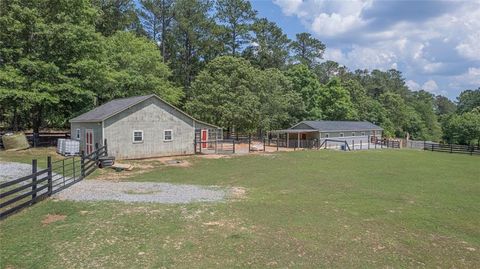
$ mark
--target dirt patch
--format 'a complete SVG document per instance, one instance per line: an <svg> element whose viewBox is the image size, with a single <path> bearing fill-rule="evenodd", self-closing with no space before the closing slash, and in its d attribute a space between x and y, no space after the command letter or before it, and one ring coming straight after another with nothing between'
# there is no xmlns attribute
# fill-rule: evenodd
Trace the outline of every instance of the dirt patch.
<svg viewBox="0 0 480 269"><path fill-rule="evenodd" d="M207 154L203 155L197 155L197 157L207 159L217 159L226 158L230 158L232 157L228 155L214 154Z"/></svg>
<svg viewBox="0 0 480 269"><path fill-rule="evenodd" d="M233 199L242 199L246 198L246 189L242 187L232 187L230 191L230 197Z"/></svg>
<svg viewBox="0 0 480 269"><path fill-rule="evenodd" d="M66 219L66 215L48 214L47 214L43 220L40 222L44 225L47 225L51 223L53 223L59 221L64 221Z"/></svg>
<svg viewBox="0 0 480 269"><path fill-rule="evenodd" d="M100 169L100 175L96 176L96 179L102 180L115 181L119 181L123 179L128 178L148 172L160 165L161 164L153 162L149 162L139 163L135 162L130 164L134 167L133 168L130 172L125 170L120 172L116 172L115 170L110 168Z"/></svg>
<svg viewBox="0 0 480 269"><path fill-rule="evenodd" d="M191 163L185 160L179 160L173 159L175 160L167 160L162 163L168 166L181 167L190 167L191 165Z"/></svg>

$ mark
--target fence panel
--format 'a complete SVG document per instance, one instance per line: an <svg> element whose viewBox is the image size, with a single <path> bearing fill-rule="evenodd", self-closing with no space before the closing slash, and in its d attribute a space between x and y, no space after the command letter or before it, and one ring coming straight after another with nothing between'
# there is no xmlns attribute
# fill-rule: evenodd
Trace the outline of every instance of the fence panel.
<svg viewBox="0 0 480 269"><path fill-rule="evenodd" d="M52 162L51 157L47 157L47 168L38 171L37 160L32 160L32 174L16 179L1 183L0 186L0 220L19 210L35 203L78 182L96 170L98 163L100 157L108 155L106 140L103 146L99 148L96 144L96 150L90 154L86 155L82 152L82 157L71 157Z"/></svg>
<svg viewBox="0 0 480 269"><path fill-rule="evenodd" d="M217 140L199 141L195 140L194 143L195 154L232 154L236 152L236 149L239 143L232 139L225 139L223 140Z"/></svg>
<svg viewBox="0 0 480 269"><path fill-rule="evenodd" d="M51 158L49 156L47 162L47 168L38 171L37 160L32 160L32 174L0 184L0 219L2 219L16 211L33 204L50 195L52 190L51 169Z"/></svg>
<svg viewBox="0 0 480 269"><path fill-rule="evenodd" d="M448 144L428 143L424 143L424 147L423 148L424 150L440 152L452 153L463 154L476 155L480 156L480 148L477 146L462 145L452 144Z"/></svg>

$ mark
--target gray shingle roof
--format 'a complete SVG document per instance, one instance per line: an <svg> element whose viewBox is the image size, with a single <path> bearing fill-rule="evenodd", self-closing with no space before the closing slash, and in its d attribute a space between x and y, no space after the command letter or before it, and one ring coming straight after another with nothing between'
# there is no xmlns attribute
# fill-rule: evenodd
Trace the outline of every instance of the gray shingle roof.
<svg viewBox="0 0 480 269"><path fill-rule="evenodd" d="M373 130L382 130L384 129L376 125L367 121L303 121L301 122L317 130L322 131L340 131ZM294 126L289 129L291 129L296 126Z"/></svg>
<svg viewBox="0 0 480 269"><path fill-rule="evenodd" d="M106 119L130 107L155 95L146 95L144 96L139 96L131 97L127 98L115 99L91 110L74 118L69 121L72 122L101 122Z"/></svg>

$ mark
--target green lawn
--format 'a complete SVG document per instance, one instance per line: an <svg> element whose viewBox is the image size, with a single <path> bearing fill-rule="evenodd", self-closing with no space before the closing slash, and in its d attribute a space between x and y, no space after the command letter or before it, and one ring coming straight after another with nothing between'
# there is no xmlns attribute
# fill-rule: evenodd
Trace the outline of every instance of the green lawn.
<svg viewBox="0 0 480 269"><path fill-rule="evenodd" d="M158 166L146 173L136 174L128 180L166 182L243 187L247 190L244 198L218 203L201 203L185 205L126 204L116 202L86 203L47 200L0 222L0 268L232 268L409 268L413 267L442 268L480 268L480 157L406 150L384 150L356 152L342 152L321 150L235 157L228 159L210 159L188 158L193 166L187 168ZM47 214L65 215L67 219L47 224L41 223Z"/></svg>

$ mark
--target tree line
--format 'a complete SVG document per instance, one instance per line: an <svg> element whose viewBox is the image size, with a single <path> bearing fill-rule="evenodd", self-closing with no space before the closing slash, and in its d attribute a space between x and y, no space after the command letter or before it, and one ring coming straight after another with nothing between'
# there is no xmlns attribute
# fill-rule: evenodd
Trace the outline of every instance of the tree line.
<svg viewBox="0 0 480 269"><path fill-rule="evenodd" d="M42 128L67 128L69 119L115 98L154 93L198 118L218 125L226 129L252 133L286 127L300 120L366 120L384 127L386 136L459 143L478 143L480 136L480 89L463 91L455 103L442 96L436 96L425 91L412 91L406 86L404 76L397 70L349 70L337 62L322 60L326 45L307 33L299 33L291 41L277 24L259 16L248 1L241 0L81 0L0 0L0 128L7 130L22 130L30 128L37 132Z"/></svg>

